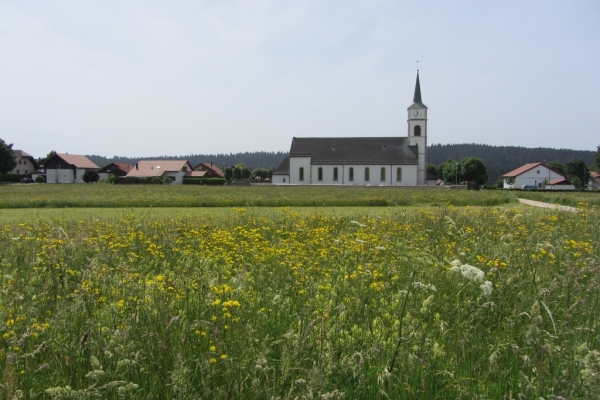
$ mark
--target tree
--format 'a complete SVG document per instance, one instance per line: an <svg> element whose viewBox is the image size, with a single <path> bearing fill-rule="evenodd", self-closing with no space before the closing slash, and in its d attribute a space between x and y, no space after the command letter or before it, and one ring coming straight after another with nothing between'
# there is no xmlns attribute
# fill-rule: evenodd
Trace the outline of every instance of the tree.
<svg viewBox="0 0 600 400"><path fill-rule="evenodd" d="M597 147L597 152L594 157L594 164L592 165L592 169L600 173L600 146Z"/></svg>
<svg viewBox="0 0 600 400"><path fill-rule="evenodd" d="M15 156L12 149L13 144L6 144L4 140L0 139L0 173L7 173L13 169L17 165Z"/></svg>
<svg viewBox="0 0 600 400"><path fill-rule="evenodd" d="M227 181L231 181L233 177L233 168L231 167L226 167L224 170L224 176Z"/></svg>
<svg viewBox="0 0 600 400"><path fill-rule="evenodd" d="M233 169L233 178L236 180L241 180L242 178L242 173L243 165L236 165Z"/></svg>
<svg viewBox="0 0 600 400"><path fill-rule="evenodd" d="M586 189L589 179L589 171L587 166L584 160L579 158L575 158L570 160L566 163L566 173L569 180L577 189Z"/></svg>
<svg viewBox="0 0 600 400"><path fill-rule="evenodd" d="M566 173L565 166L561 163L557 161L552 161L547 164L547 165L549 168L564 175L566 175Z"/></svg>
<svg viewBox="0 0 600 400"><path fill-rule="evenodd" d="M469 189L473 183L478 190L479 185L486 183L488 179L488 172L487 168L482 159L475 157L467 157L461 159L459 163L459 168L462 172L463 178L469 182Z"/></svg>
<svg viewBox="0 0 600 400"><path fill-rule="evenodd" d="M247 166L243 166L242 169L242 179L248 179L252 176L252 172Z"/></svg>
<svg viewBox="0 0 600 400"><path fill-rule="evenodd" d="M460 171L457 167L458 162L450 158L448 160L442 163L438 166L438 170L437 175L439 177L446 183L452 184L462 180L462 176L460 175Z"/></svg>
<svg viewBox="0 0 600 400"><path fill-rule="evenodd" d="M434 164L428 163L426 167L426 171L428 175L429 173L433 174L437 179L438 175L438 170L436 166Z"/></svg>
<svg viewBox="0 0 600 400"><path fill-rule="evenodd" d="M94 183L98 181L99 179L99 175L97 171L92 169L90 169L86 171L83 176L83 179L85 183Z"/></svg>
<svg viewBox="0 0 600 400"><path fill-rule="evenodd" d="M38 159L38 162L43 165L49 159L56 154L57 154L57 152L53 150L52 150L43 158Z"/></svg>

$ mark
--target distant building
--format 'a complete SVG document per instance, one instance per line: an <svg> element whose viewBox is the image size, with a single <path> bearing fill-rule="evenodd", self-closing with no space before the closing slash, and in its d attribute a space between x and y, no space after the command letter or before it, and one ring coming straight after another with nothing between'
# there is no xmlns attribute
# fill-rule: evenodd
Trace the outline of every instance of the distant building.
<svg viewBox="0 0 600 400"><path fill-rule="evenodd" d="M224 178L224 172L218 167L211 162L210 163L202 162L201 162L192 169L195 171L203 171L206 173L202 176L204 177L219 178Z"/></svg>
<svg viewBox="0 0 600 400"><path fill-rule="evenodd" d="M27 175L35 172L40 167L35 158L26 152L22 150L13 150L17 164L13 170L9 171L10 174Z"/></svg>
<svg viewBox="0 0 600 400"><path fill-rule="evenodd" d="M135 167L131 169L129 173L125 176L130 177L141 177L150 178L159 177L163 179L167 177L171 179L174 184L182 184L185 174L193 170L190 164L187 160L144 160L136 163Z"/></svg>
<svg viewBox="0 0 600 400"><path fill-rule="evenodd" d="M408 137L359 137L293 138L289 155L273 173L273 184L312 185L351 185L408 186L434 184L433 179L427 179L426 170L427 130L427 115L428 109L422 102L419 77L417 73L413 104L408 107Z"/></svg>
<svg viewBox="0 0 600 400"><path fill-rule="evenodd" d="M598 172L594 171L590 171L589 173L590 177L589 184L589 188L592 190L599 190L600 188L600 175Z"/></svg>
<svg viewBox="0 0 600 400"><path fill-rule="evenodd" d="M98 175L99 173L100 180L104 180L108 179L109 175L113 175L117 177L122 177L126 175L135 167L131 165L126 163L120 163L114 162L105 166L98 170Z"/></svg>
<svg viewBox="0 0 600 400"><path fill-rule="evenodd" d="M85 156L79 155L56 153L45 161L46 177L46 183L84 183L83 176L89 169L97 170L99 167Z"/></svg>
<svg viewBox="0 0 600 400"><path fill-rule="evenodd" d="M526 164L518 168L503 175L502 177L504 181L503 188L507 189L516 188L523 188L524 186L540 188L546 187L550 189L561 190L570 189L574 189L574 186L568 181L564 175L552 169L540 162L536 163Z"/></svg>

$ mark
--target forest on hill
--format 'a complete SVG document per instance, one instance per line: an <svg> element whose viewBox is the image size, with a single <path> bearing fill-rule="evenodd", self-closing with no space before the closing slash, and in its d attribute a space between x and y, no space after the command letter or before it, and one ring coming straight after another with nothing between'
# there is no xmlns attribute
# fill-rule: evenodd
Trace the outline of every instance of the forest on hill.
<svg viewBox="0 0 600 400"><path fill-rule="evenodd" d="M488 169L489 179L488 183L494 183L502 175L528 163L540 162L547 163L553 161L557 161L563 164L572 159L577 158L583 159L588 166L593 164L596 151L587 151L564 149L540 148L531 148L512 146L493 146L481 144L435 144L428 147L427 162L437 166L448 159L458 160L464 157L474 157L481 158Z"/></svg>
<svg viewBox="0 0 600 400"><path fill-rule="evenodd" d="M596 151L586 151L563 149L541 148L531 148L512 146L493 146L481 144L435 144L429 146L427 162L437 166L449 158L456 160L466 157L476 157L481 158L488 169L489 177L489 183L493 183L502 175L520 166L528 163L557 161L563 164L574 158L581 158L589 165L593 164ZM103 166L113 162L124 162L134 165L138 160L161 159L186 159L194 166L202 162L211 162L220 167L231 166L241 163L249 167L253 170L258 167L269 169L276 169L284 158L288 156L288 152L252 152L221 154L193 154L181 156L171 156L149 157L142 158L115 156L111 158L95 155L86 156L99 166Z"/></svg>

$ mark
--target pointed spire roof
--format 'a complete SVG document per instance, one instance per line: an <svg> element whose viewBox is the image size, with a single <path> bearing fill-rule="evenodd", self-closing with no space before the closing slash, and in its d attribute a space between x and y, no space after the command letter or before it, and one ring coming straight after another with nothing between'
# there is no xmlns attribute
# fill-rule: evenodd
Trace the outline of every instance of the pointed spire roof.
<svg viewBox="0 0 600 400"><path fill-rule="evenodd" d="M419 72L417 70L417 75L415 89L414 95L413 102L418 103L422 103L421 93L419 76Z"/></svg>
<svg viewBox="0 0 600 400"><path fill-rule="evenodd" d="M413 104L408 108L428 108L423 104L422 99L420 85L419 72L417 69L417 75L415 89L413 100Z"/></svg>

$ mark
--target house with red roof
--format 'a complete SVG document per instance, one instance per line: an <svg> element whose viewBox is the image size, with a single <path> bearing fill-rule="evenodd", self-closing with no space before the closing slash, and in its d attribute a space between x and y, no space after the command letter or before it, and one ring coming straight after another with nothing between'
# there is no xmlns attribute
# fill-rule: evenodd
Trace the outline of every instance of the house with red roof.
<svg viewBox="0 0 600 400"><path fill-rule="evenodd" d="M109 175L113 175L117 177L122 177L126 175L135 167L129 164L123 163L113 162L101 168L98 172L100 180L108 180Z"/></svg>
<svg viewBox="0 0 600 400"><path fill-rule="evenodd" d="M514 170L507 173L502 176L504 183L503 187L506 189L519 188L545 188L559 190L572 190L574 187L563 174L552 169L540 162L526 164Z"/></svg>
<svg viewBox="0 0 600 400"><path fill-rule="evenodd" d="M143 160L136 163L135 167L130 170L127 174L126 177L151 178L158 177L163 179L169 177L174 184L182 184L184 176L189 172L192 171L192 165L186 160Z"/></svg>
<svg viewBox="0 0 600 400"><path fill-rule="evenodd" d="M197 165L194 167L194 171L202 171L206 173L202 176L204 177L217 178L224 178L224 172L218 167L211 162L210 163L202 162L201 163Z"/></svg>
<svg viewBox="0 0 600 400"><path fill-rule="evenodd" d="M65 153L56 153L46 160L44 165L46 170L46 183L84 183L83 176L89 169L97 170L99 167L85 156Z"/></svg>

